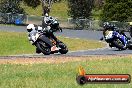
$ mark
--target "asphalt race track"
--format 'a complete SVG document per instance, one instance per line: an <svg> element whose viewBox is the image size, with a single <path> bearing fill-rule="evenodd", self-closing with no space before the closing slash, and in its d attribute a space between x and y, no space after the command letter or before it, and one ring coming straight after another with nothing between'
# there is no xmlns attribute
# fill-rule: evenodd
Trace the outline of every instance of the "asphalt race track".
<svg viewBox="0 0 132 88"><path fill-rule="evenodd" d="M128 54L132 54L132 50L125 50L119 51L118 49L114 48L110 48L105 46L104 48L98 49L88 50L82 51L84 50L78 51L70 52L65 55L68 56L80 56L95 55L121 55L125 54L124 55ZM61 33L56 33L56 35L61 36L63 36L73 38L88 39L96 40L100 41L99 40L102 36L102 32L100 31L96 31L80 30L72 30L66 29ZM0 31L5 31L20 32L26 32L26 27L24 26L8 26L0 25ZM43 56L42 54L38 55L40 54L28 55L30 54L26 55L27 54L23 55L16 55L19 56L30 56L28 57L33 56L39 57ZM57 56L61 54L56 54L53 56ZM129 36L129 33L126 34Z"/></svg>

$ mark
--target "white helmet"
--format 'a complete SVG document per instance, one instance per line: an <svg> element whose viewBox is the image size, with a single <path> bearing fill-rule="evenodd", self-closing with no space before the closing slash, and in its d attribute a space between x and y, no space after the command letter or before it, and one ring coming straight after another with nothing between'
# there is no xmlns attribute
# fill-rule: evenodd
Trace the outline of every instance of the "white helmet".
<svg viewBox="0 0 132 88"><path fill-rule="evenodd" d="M27 31L30 32L33 30L35 30L35 28L34 24L29 24L27 27Z"/></svg>

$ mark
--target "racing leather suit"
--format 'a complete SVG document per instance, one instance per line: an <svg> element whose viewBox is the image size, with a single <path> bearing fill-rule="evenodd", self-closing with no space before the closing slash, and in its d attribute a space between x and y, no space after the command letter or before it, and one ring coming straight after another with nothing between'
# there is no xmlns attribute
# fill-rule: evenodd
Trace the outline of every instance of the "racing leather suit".
<svg viewBox="0 0 132 88"><path fill-rule="evenodd" d="M58 43L60 42L56 37L55 35L54 37L53 30L49 30L51 29L50 24L54 22L56 19L50 16L44 16L42 24L42 26L53 39Z"/></svg>

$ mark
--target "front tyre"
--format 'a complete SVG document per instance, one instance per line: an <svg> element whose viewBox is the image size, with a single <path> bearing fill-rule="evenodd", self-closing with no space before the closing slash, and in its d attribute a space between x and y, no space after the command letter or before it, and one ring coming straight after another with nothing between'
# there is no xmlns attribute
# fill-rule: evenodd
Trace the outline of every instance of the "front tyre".
<svg viewBox="0 0 132 88"><path fill-rule="evenodd" d="M126 47L120 39L115 39L113 42L113 43L117 49L118 48L120 50L126 50Z"/></svg>
<svg viewBox="0 0 132 88"><path fill-rule="evenodd" d="M36 45L37 48L45 55L50 55L51 51L49 47L42 41L38 41Z"/></svg>
<svg viewBox="0 0 132 88"><path fill-rule="evenodd" d="M130 41L129 40L127 47L128 49L132 50L132 42Z"/></svg>
<svg viewBox="0 0 132 88"><path fill-rule="evenodd" d="M69 51L68 50L67 46L63 43L61 43L63 42L59 43L59 47L62 49L59 49L59 51L61 54L65 54Z"/></svg>

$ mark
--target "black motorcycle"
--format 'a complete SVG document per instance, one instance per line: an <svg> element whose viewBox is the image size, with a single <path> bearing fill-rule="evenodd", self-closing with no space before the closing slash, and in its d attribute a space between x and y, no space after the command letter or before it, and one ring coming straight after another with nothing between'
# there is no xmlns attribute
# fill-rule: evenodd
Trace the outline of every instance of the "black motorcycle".
<svg viewBox="0 0 132 88"><path fill-rule="evenodd" d="M66 54L68 51L68 49L66 45L61 41L57 39L59 41L54 40L56 39L52 37L54 36L50 36L53 35L53 32L60 31L62 32L62 30L59 26L59 24L56 20L56 22L50 24L50 30L47 31L49 32L37 32L33 35L31 36L32 38L31 37L32 41L32 45L35 45L39 51L43 53L45 55L47 55L60 52L62 54ZM51 51L51 45L56 46L58 49L59 50Z"/></svg>

